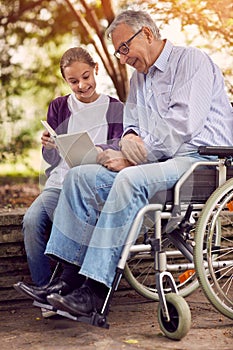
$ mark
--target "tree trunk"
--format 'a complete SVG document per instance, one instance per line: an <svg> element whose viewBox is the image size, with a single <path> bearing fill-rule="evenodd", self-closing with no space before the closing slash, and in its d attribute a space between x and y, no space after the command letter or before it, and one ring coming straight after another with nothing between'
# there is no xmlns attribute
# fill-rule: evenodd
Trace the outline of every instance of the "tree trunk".
<svg viewBox="0 0 233 350"><path fill-rule="evenodd" d="M80 1L85 11L85 16L79 10L75 9L73 5L69 0L65 0L68 6L74 15L77 21L85 34L89 39L90 43L94 46L96 51L101 59L104 66L115 87L118 96L120 100L124 102L127 96L129 87L126 66L120 64L115 57L110 55L108 49L106 42L105 34L100 25L96 14L93 9L89 6L85 0ZM112 4L112 0L101 0L103 11L109 24L111 23L115 16L113 11ZM95 34L99 38L95 40ZM89 21L86 21L88 17Z"/></svg>

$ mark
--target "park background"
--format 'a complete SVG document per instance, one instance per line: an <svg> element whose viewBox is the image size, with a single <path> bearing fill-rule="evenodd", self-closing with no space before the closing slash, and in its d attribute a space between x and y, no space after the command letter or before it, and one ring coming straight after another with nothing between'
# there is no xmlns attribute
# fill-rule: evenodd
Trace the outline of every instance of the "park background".
<svg viewBox="0 0 233 350"><path fill-rule="evenodd" d="M0 192L4 206L11 207L15 203L8 199L18 190L14 186L20 183L26 183L28 187L32 189L32 181L37 184L37 190L29 200L36 196L43 178L43 174L47 165L42 161L41 152L40 137L43 130L40 120L45 119L49 102L56 97L70 92L59 71L59 64L60 58L64 51L71 47L81 45L87 48L99 63L100 73L97 78L98 90L104 93L116 96L124 102L127 96L132 69L120 64L113 55L114 49L110 42L105 35L105 30L112 21L117 13L125 9L140 9L148 11L155 20L161 31L162 38L167 38L176 45L189 45L198 47L207 52L220 67L224 75L229 99L233 102L233 57L232 53L233 35L233 5L232 0L193 0L151 1L96 0L1 0L0 13L0 47L1 51L0 66L1 85L0 86L0 184L8 187L8 197L5 191ZM15 205L25 205L18 201ZM16 196L21 197L19 192Z"/></svg>

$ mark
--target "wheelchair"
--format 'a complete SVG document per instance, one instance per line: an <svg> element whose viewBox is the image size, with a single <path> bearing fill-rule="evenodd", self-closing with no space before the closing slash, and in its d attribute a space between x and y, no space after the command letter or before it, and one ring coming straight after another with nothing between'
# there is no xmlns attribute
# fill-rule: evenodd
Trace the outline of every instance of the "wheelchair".
<svg viewBox="0 0 233 350"><path fill-rule="evenodd" d="M209 165L203 168L200 162L195 164L178 182L174 190L169 191L156 194L156 200L160 199L163 206L161 217L161 221L164 225L165 219L170 220L170 231L173 224L172 235L166 226L161 230L161 245L166 255L166 270L171 272L177 288L180 295L185 297L192 293L199 285L193 262L193 248L196 244L194 237L198 218L205 203L213 192L233 174L233 168L231 168L230 158L232 153L231 148L213 148L200 147L200 152L204 155L218 155L220 158L216 162L204 163ZM153 276L154 268L154 264L151 247L149 243L154 234L146 227L143 232L141 231L135 245L130 249L131 253L128 257L124 270L124 274L129 283L138 293L147 298L158 301L159 297L156 288ZM184 243L181 237L182 234L191 247L187 248L183 247ZM181 218L183 220L179 226L179 233L174 225ZM176 242L181 239L181 246ZM184 233L181 233L181 226ZM149 206L148 210L153 207ZM186 252L189 249L190 253Z"/></svg>
<svg viewBox="0 0 233 350"><path fill-rule="evenodd" d="M213 160L197 162L181 177L172 190L156 194L156 204L152 201L147 205L139 210L129 233L119 261L113 283L100 313L95 312L87 316L75 316L60 310L55 310L58 314L76 321L85 322L103 328L108 328L107 317L111 301L123 274L133 288L144 297L158 301L158 321L161 329L168 338L178 340L183 338L188 332L191 326L191 315L189 307L184 297L194 291L200 285L209 300L217 310L233 320L233 292L232 288L233 278L233 250L232 246L233 222L233 168L233 148L227 147L199 147L199 154L214 156ZM52 310L52 306L41 304L34 301L35 306L44 307ZM143 223L144 230L138 233Z"/></svg>

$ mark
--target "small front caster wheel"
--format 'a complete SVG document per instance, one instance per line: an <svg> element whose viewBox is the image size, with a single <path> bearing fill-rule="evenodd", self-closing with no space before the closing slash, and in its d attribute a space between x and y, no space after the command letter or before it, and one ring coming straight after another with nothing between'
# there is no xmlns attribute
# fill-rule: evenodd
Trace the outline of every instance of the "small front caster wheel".
<svg viewBox="0 0 233 350"><path fill-rule="evenodd" d="M165 295L170 321L168 322L164 317L162 311L161 305L159 303L158 310L158 320L160 327L162 331L167 337L171 339L178 340L182 339L188 332L191 326L191 313L188 305L184 298L179 295L175 293L169 293Z"/></svg>

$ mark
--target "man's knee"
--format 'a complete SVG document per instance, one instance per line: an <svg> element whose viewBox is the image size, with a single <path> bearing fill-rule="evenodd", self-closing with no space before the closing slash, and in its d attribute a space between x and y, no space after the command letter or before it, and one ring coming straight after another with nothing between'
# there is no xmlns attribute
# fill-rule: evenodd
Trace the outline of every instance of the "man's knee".
<svg viewBox="0 0 233 350"><path fill-rule="evenodd" d="M139 167L129 167L120 171L117 175L114 182L118 185L120 186L121 185L127 184L127 186L134 187L136 188L141 186L144 181L144 175L142 171L142 170L139 169Z"/></svg>

